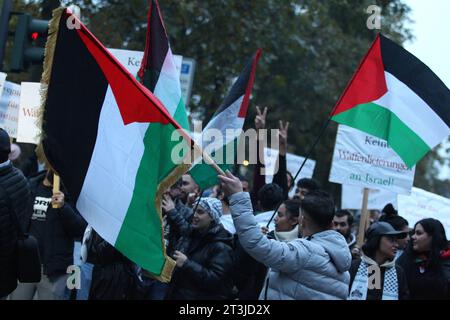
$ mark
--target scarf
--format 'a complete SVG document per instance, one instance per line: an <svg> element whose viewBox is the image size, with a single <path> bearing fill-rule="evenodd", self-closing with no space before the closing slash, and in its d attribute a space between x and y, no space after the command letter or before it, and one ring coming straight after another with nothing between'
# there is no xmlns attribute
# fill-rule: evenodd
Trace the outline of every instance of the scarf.
<svg viewBox="0 0 450 320"><path fill-rule="evenodd" d="M220 218L222 215L222 205L221 201L215 198L205 197L203 197L198 200L199 199L195 200L198 201L198 205L202 207L216 223L216 224L220 223Z"/></svg>
<svg viewBox="0 0 450 320"><path fill-rule="evenodd" d="M348 300L367 300L368 280L368 266L374 265L375 266L379 266L376 262L370 258L362 254L362 259L360 264L356 275L351 288ZM395 267L395 261L389 261L378 267L384 267L386 268L383 286L382 296L382 300L398 300L398 284L397 275Z"/></svg>
<svg viewBox="0 0 450 320"><path fill-rule="evenodd" d="M278 232L274 231L274 235L276 240L282 242L288 242L298 238L298 225L296 225L294 229L290 231L282 232Z"/></svg>
<svg viewBox="0 0 450 320"><path fill-rule="evenodd" d="M419 268L419 272L421 273L425 273L429 267L430 263L429 252L427 253L422 253L418 254L414 260L415 265ZM443 260L450 259L450 248L446 248L446 249L440 251L439 259Z"/></svg>

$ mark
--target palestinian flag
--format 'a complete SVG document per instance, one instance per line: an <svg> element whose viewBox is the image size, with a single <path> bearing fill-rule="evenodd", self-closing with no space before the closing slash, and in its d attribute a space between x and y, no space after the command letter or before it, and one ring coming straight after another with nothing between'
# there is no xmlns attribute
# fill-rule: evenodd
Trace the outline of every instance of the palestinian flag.
<svg viewBox="0 0 450 320"><path fill-rule="evenodd" d="M444 84L429 68L413 55L392 41L382 35L378 35L346 89L332 112L332 119L342 124L358 129L387 141L389 146L397 153L407 166L411 168L430 150L445 139L450 133L450 91Z"/></svg>
<svg viewBox="0 0 450 320"><path fill-rule="evenodd" d="M239 77L233 85L228 95L218 109L202 132L202 143L203 151L211 156L223 171L229 169L234 163L241 131L243 127L247 113L250 97L252 91L257 64L262 50L258 49L251 59L250 59ZM217 173L211 166L204 162L194 164L190 171L192 177L202 190L218 183ZM213 138L213 131L208 131L214 129L221 133L221 139L217 139ZM227 130L234 130L234 135L227 134Z"/></svg>
<svg viewBox="0 0 450 320"><path fill-rule="evenodd" d="M189 123L184 101L182 100L179 74L176 69L174 58L171 50L167 32L164 25L158 2L153 0L150 5L148 17L148 24L146 40L146 46L142 63L139 71L138 76L142 83L160 100L170 113L185 130L189 130ZM160 130L155 127L154 130Z"/></svg>
<svg viewBox="0 0 450 320"><path fill-rule="evenodd" d="M170 144L166 133L181 128L158 99L129 73L90 32L83 24L80 28L68 29L66 22L73 15L64 9L56 9L50 22L42 82L43 89L43 131L42 146L48 161L60 176L71 196L76 202L76 207L87 221L102 237L135 263L153 274L162 281L169 281L175 262L166 256L162 230L162 220L160 210L160 198L164 190L172 184L188 167L170 162ZM187 143L192 143L186 134Z"/></svg>

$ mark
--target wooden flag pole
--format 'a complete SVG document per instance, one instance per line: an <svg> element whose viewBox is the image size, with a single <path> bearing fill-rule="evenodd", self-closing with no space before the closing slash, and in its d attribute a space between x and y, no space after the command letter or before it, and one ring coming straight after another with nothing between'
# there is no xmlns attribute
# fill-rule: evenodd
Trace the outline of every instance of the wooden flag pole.
<svg viewBox="0 0 450 320"><path fill-rule="evenodd" d="M363 198L362 205L362 209L360 218L358 234L357 239L357 244L358 248L361 248L364 242L364 237L366 229L368 226L367 222L369 217L369 214L367 209L368 207L368 202L369 190L368 188L364 188Z"/></svg>
<svg viewBox="0 0 450 320"><path fill-rule="evenodd" d="M216 171L217 173L221 175L225 175L224 171L218 166L210 156L201 149L198 145L194 143L194 148L196 148L201 153L207 164L211 165Z"/></svg>
<svg viewBox="0 0 450 320"><path fill-rule="evenodd" d="M220 168L208 154L204 152L200 146L195 143L195 142L184 129L178 129L179 133L189 142L190 142L193 149L194 149L201 154L206 163L212 166L218 174L223 175L225 175L224 171Z"/></svg>
<svg viewBox="0 0 450 320"><path fill-rule="evenodd" d="M60 191L60 176L55 173L54 172L53 179L53 194L54 194ZM56 209L57 207L58 209L58 205L52 205L52 208Z"/></svg>

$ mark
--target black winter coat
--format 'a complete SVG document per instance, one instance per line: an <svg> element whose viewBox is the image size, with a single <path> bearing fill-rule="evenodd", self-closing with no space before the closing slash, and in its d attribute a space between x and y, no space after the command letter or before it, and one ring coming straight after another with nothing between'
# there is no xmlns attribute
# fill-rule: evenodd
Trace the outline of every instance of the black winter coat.
<svg viewBox="0 0 450 320"><path fill-rule="evenodd" d="M31 206L30 190L27 181L21 172L10 164L0 169L0 265L0 297L4 297L13 291L17 287L16 245L18 238L17 226L11 218L11 214L16 214L21 225L22 230L26 231L27 223L32 213Z"/></svg>
<svg viewBox="0 0 450 320"><path fill-rule="evenodd" d="M92 276L92 281L89 294L89 300L123 300L142 299L136 295L139 291L138 281L134 265L132 262L102 238L94 231L90 242L88 256L88 262L94 264Z"/></svg>
<svg viewBox="0 0 450 320"><path fill-rule="evenodd" d="M193 209L188 206L184 204L179 200L175 200L175 208L167 213L167 222L169 225L168 244L166 252L167 252L167 255L172 256L175 250L177 250L180 245L180 240L183 234L186 233L193 216Z"/></svg>
<svg viewBox="0 0 450 320"><path fill-rule="evenodd" d="M207 233L202 235L195 230L191 230L187 236L183 236L182 241L185 249L180 250L189 258L182 267L175 269L166 299L181 300L208 300L231 299L233 286L231 274L233 265L233 240L232 235L220 224L211 226Z"/></svg>
<svg viewBox="0 0 450 320"><path fill-rule="evenodd" d="M43 243L39 244L45 248L44 252L41 256L41 262L43 265L43 273L49 276L65 274L68 266L73 264L74 241L81 239L87 226L86 222L71 203L69 197L64 190L65 196L65 203L63 207L55 209L49 204L46 214L45 231L43 234ZM30 186L33 200L35 199L38 187L43 181L45 177L45 171L30 179Z"/></svg>
<svg viewBox="0 0 450 320"><path fill-rule="evenodd" d="M425 268L421 271L417 262L414 254L406 250L397 260L398 265L402 267L405 272L410 292L410 299L415 300L450 300L450 259L442 259L439 264L439 265L433 268Z"/></svg>
<svg viewBox="0 0 450 320"><path fill-rule="evenodd" d="M258 300L267 275L268 269L265 265L257 261L246 252L239 242L237 234L234 234L235 239L234 260L235 260L233 274L233 281L238 291L237 296L239 300ZM274 232L273 230L266 236L270 239L275 239Z"/></svg>
<svg viewBox="0 0 450 320"><path fill-rule="evenodd" d="M395 265L397 275L398 293L398 300L409 300L409 292L406 278L404 270L399 266ZM367 295L366 300L382 300L382 296L386 267L380 267L380 273L381 277L380 281L381 289L367 289ZM349 292L351 291L352 285L359 267L362 261L361 258L359 258L352 261L351 267L349 271L350 273L350 277Z"/></svg>

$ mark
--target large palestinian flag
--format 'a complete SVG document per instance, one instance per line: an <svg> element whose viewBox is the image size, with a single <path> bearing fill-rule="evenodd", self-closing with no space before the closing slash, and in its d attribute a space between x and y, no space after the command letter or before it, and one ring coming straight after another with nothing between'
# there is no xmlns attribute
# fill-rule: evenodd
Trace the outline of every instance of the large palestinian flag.
<svg viewBox="0 0 450 320"><path fill-rule="evenodd" d="M258 49L251 59L250 58L244 69L232 87L229 93L209 122L202 132L202 143L203 151L211 156L223 171L229 169L234 163L238 148L239 139L245 120L248 108L250 97L252 91L257 64L262 50ZM202 190L218 183L217 174L213 167L204 162L194 164L190 171L192 177ZM214 133L218 133L222 133L220 137L216 137ZM231 131L235 135L230 135ZM209 130L214 129L214 131Z"/></svg>
<svg viewBox="0 0 450 320"><path fill-rule="evenodd" d="M64 9L56 9L50 24L42 82L43 88L43 148L48 161L60 175L77 208L90 225L106 240L134 262L163 281L169 281L175 262L165 255L160 209L160 195L188 168L170 161L171 146L167 138L168 132L181 127L156 97L133 77L103 46L84 25L77 29L68 29L66 22L72 15Z"/></svg>
<svg viewBox="0 0 450 320"><path fill-rule="evenodd" d="M429 68L413 55L392 41L382 35L378 35L361 64L332 113L332 119L342 124L358 129L387 141L389 146L394 149L409 168L416 163L431 149L441 142L450 134L450 91L444 84Z"/></svg>
<svg viewBox="0 0 450 320"><path fill-rule="evenodd" d="M167 33L163 21L158 2L154 0L150 3L146 41L146 46L142 63L138 75L142 83L162 102L169 112L185 130L189 130L189 126L187 114L184 102L182 99L179 73L177 72ZM155 126L155 130L158 130Z"/></svg>

